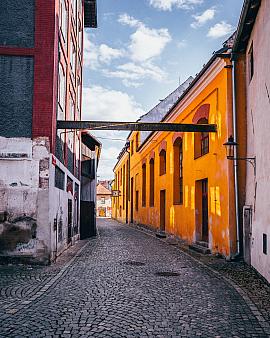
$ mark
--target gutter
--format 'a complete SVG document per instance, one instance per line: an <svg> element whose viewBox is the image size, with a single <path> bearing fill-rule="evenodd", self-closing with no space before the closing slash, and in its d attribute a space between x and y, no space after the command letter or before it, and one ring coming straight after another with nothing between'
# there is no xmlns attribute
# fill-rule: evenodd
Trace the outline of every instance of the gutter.
<svg viewBox="0 0 270 338"><path fill-rule="evenodd" d="M237 250L235 254L230 258L235 259L240 255L240 230L239 209L239 192L238 177L237 150L235 146L234 153L234 158L233 162L234 170L234 183L235 197L236 229L236 238ZM237 117L236 96L236 55L232 54L232 87L233 109L232 113L233 117L233 133L234 141L237 142Z"/></svg>

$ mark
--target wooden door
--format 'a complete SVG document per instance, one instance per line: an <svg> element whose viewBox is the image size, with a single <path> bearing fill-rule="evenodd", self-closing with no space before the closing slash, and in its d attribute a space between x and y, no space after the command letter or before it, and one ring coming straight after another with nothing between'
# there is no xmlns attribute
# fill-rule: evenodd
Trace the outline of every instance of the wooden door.
<svg viewBox="0 0 270 338"><path fill-rule="evenodd" d="M131 189L130 187L131 191L130 190L131 197L130 195L131 200L130 213L130 222L133 223L133 219L134 205L134 178L131 178Z"/></svg>
<svg viewBox="0 0 270 338"><path fill-rule="evenodd" d="M209 233L208 224L208 181L209 180L205 179L203 180L202 181L202 240L208 242L208 231Z"/></svg>
<svg viewBox="0 0 270 338"><path fill-rule="evenodd" d="M165 190L161 190L160 193L160 231L165 231L165 227L166 213L166 192Z"/></svg>

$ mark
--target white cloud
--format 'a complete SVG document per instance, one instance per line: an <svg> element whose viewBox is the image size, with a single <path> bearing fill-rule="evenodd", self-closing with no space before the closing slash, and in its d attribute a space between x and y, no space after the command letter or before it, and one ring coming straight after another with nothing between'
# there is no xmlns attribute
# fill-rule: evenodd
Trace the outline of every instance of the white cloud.
<svg viewBox="0 0 270 338"><path fill-rule="evenodd" d="M99 47L99 51L100 55L99 57L100 61L105 63L108 64L113 60L111 59L119 58L125 55L123 51L118 49L114 49L110 47L105 44L101 44Z"/></svg>
<svg viewBox="0 0 270 338"><path fill-rule="evenodd" d="M105 64L109 65L112 61L112 60L123 57L125 54L124 50L119 49L115 49L105 44L101 44L100 46L95 45L91 40L91 38L90 34L85 34L84 37L84 65L89 67L94 70L100 67L101 64Z"/></svg>
<svg viewBox="0 0 270 338"><path fill-rule="evenodd" d="M106 120L131 121L135 120L144 113L141 107L134 99L134 98L123 92L115 90L111 90L107 88L100 86L94 86L90 87L83 88L83 119L88 120Z"/></svg>
<svg viewBox="0 0 270 338"><path fill-rule="evenodd" d="M171 41L171 37L169 33L168 29L164 28L160 29L151 29L145 26L140 26L136 31L136 32L131 35L131 42L129 48L131 55L131 60L142 62L158 56L160 55L167 44Z"/></svg>
<svg viewBox="0 0 270 338"><path fill-rule="evenodd" d="M143 83L139 82L144 79L150 79L161 82L166 79L167 75L162 69L155 65L150 62L145 62L142 66L131 62L125 64L119 65L116 70L104 70L104 74L108 77L119 78L123 80L123 84L128 87L138 87Z"/></svg>
<svg viewBox="0 0 270 338"><path fill-rule="evenodd" d="M211 8L206 10L200 15L192 15L192 16L195 20L191 25L192 28L197 28L202 26L207 22L213 19L215 15L216 11L215 9Z"/></svg>
<svg viewBox="0 0 270 338"><path fill-rule="evenodd" d="M177 8L184 9L191 9L195 6L203 3L204 0L149 0L150 5L157 9L165 11L171 11L174 6Z"/></svg>
<svg viewBox="0 0 270 338"><path fill-rule="evenodd" d="M224 21L220 21L222 22L218 23L209 29L207 36L213 38L220 38L233 33L234 29L234 27L233 26L229 24Z"/></svg>
<svg viewBox="0 0 270 338"><path fill-rule="evenodd" d="M182 49L180 48L185 48L187 45L187 41L185 40L180 40L182 41L178 41L177 44L176 42L177 48Z"/></svg>
<svg viewBox="0 0 270 338"><path fill-rule="evenodd" d="M127 25L131 27L139 27L142 23L138 20L132 17L125 13L120 15L119 14L118 22L124 25Z"/></svg>
<svg viewBox="0 0 270 338"><path fill-rule="evenodd" d="M132 17L127 14L123 14L119 16L118 21L124 25L128 25L133 28L136 28L136 30L130 37L130 43L128 49L130 53L130 57L133 61L140 62L146 61L151 59L160 55L166 46L172 39L170 34L167 28L153 29L148 27L142 22Z"/></svg>

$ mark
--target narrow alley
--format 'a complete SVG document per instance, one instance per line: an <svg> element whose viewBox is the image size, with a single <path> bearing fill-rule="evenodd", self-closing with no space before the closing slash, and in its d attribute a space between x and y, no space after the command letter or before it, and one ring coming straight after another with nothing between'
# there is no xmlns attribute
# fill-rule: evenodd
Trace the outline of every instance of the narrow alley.
<svg viewBox="0 0 270 338"><path fill-rule="evenodd" d="M260 313L243 298L236 289L203 265L175 247L158 239L151 235L108 219L98 219L99 235L91 240L81 242L81 247L73 257L71 249L65 261L60 257L58 263L47 267L16 265L2 266L0 272L0 337L211 337L269 337L269 329L260 318Z"/></svg>

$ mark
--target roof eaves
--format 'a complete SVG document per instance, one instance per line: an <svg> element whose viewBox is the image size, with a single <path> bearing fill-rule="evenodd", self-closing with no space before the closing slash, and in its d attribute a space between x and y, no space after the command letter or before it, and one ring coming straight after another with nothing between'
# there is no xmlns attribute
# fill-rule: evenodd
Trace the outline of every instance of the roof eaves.
<svg viewBox="0 0 270 338"><path fill-rule="evenodd" d="M245 51L248 43L249 38L253 28L258 12L261 4L261 0L245 0L242 9L237 29L235 42L233 48L233 53L237 53Z"/></svg>

